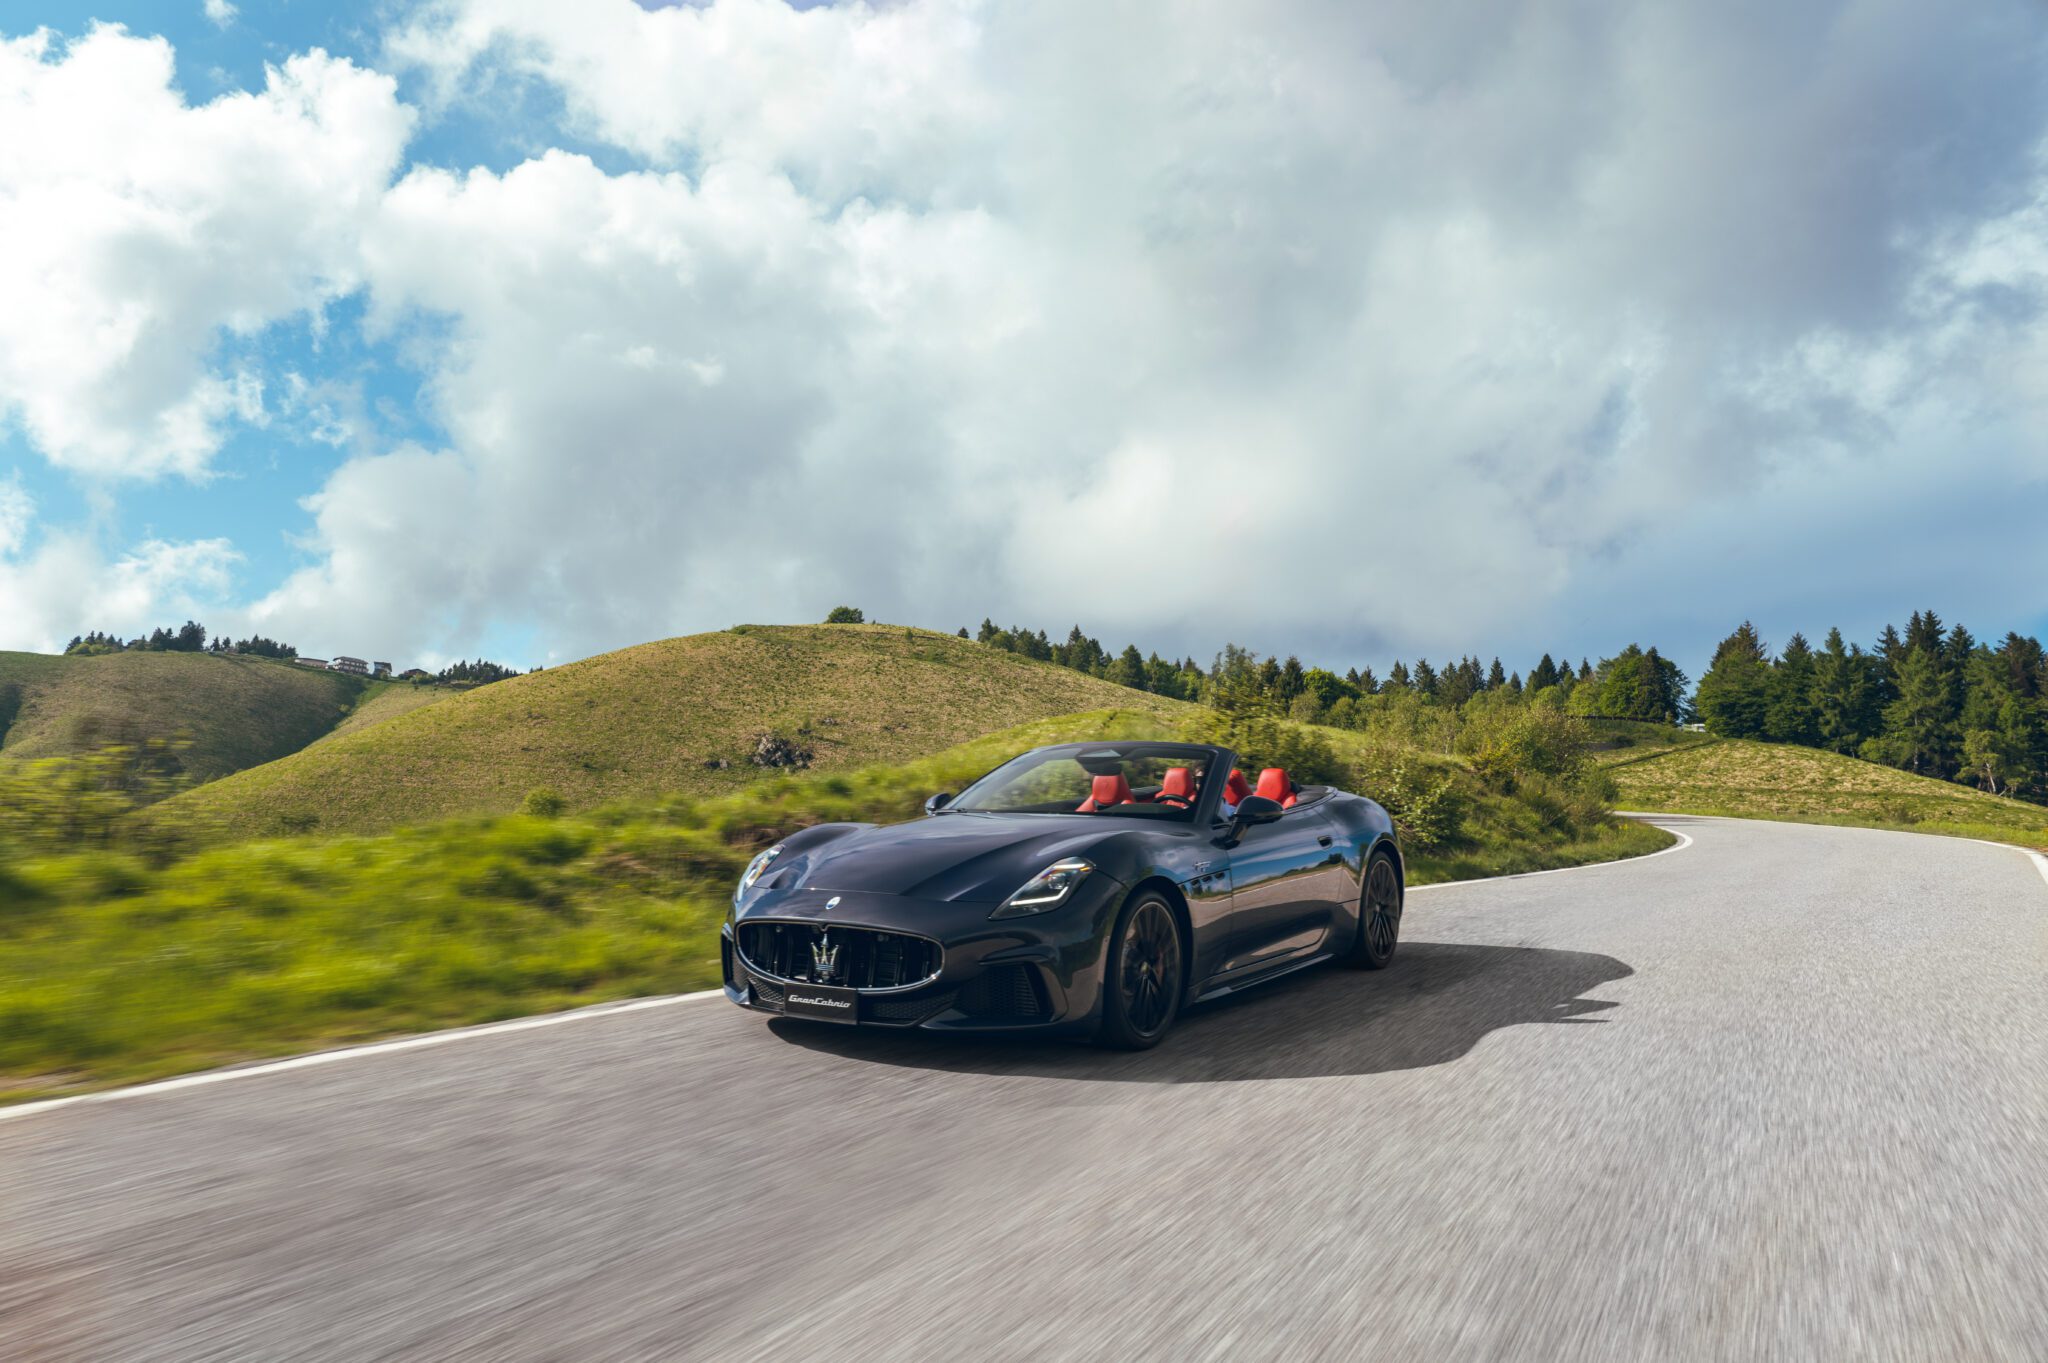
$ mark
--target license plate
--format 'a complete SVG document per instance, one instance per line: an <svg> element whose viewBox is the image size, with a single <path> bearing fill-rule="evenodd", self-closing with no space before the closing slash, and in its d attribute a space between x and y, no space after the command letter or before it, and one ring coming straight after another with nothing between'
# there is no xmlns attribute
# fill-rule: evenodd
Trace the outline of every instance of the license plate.
<svg viewBox="0 0 2048 1363"><path fill-rule="evenodd" d="M788 988L785 1001L785 1015L848 1024L859 1022L859 995L852 989L793 983Z"/></svg>

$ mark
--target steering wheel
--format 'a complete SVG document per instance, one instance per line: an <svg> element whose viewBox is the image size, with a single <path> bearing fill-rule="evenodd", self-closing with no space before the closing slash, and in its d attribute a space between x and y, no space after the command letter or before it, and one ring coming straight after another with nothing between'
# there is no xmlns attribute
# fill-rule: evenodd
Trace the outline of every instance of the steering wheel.
<svg viewBox="0 0 2048 1363"><path fill-rule="evenodd" d="M1193 797L1176 794L1162 793L1154 797L1155 803L1172 803L1184 808L1191 808L1194 802Z"/></svg>

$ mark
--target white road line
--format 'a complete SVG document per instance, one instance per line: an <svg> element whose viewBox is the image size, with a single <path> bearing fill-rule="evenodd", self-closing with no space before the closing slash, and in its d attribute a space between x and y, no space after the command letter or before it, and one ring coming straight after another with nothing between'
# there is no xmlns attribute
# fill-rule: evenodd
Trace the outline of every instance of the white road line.
<svg viewBox="0 0 2048 1363"><path fill-rule="evenodd" d="M214 1070L153 1082L0 1108L0 1122L71 1106L107 1102L158 1094L374 1056L433 1047L474 1038L544 1028L572 1022L673 1005L722 995L721 988L678 995L642 998L552 1014L545 1014L331 1050L234 1068Z"/></svg>
<svg viewBox="0 0 2048 1363"><path fill-rule="evenodd" d="M1674 845L1653 853L1579 865L1503 876L1478 878L1408 887L1406 893L1410 895L1427 891L1464 886L1498 883L1558 874L1597 870L1612 867L1636 865L1649 860L1683 851L1693 845L1693 838L1676 828L1667 828L1678 840ZM1629 815L1649 821L1658 815Z"/></svg>

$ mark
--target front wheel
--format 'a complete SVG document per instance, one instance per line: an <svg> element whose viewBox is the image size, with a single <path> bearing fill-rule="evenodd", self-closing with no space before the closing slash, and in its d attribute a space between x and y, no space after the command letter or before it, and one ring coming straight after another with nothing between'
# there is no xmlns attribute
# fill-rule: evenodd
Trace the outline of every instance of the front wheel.
<svg viewBox="0 0 2048 1363"><path fill-rule="evenodd" d="M1360 904L1359 936L1347 958L1347 963L1358 968L1378 970L1387 967L1395 953L1403 904L1403 885L1392 855L1382 849L1374 852L1368 860Z"/></svg>
<svg viewBox="0 0 2048 1363"><path fill-rule="evenodd" d="M1111 935L1104 978L1103 1016L1098 1042L1117 1049L1141 1050L1157 1045L1178 1016L1182 989L1182 951L1180 930L1173 911L1162 895L1146 892L1125 906Z"/></svg>

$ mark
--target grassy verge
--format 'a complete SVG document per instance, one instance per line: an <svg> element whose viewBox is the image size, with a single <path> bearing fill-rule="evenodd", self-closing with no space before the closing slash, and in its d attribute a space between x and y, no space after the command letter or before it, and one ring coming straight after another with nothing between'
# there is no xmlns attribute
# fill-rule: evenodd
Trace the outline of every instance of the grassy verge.
<svg viewBox="0 0 2048 1363"><path fill-rule="evenodd" d="M717 933L734 882L752 852L794 828L828 820L892 821L914 816L929 792L959 787L1020 750L1067 739L1163 736L1170 730L1150 713L1099 711L1020 726L914 762L768 781L730 795L628 802L566 817L532 814L453 820L378 835L265 840L208 848L165 862L115 850L0 859L0 1099L15 1101L382 1036L712 985L717 979ZM1536 870L1639 854L1669 844L1660 831L1596 814L1536 782L1498 794L1456 760L1388 749L1353 733L1318 731L1358 789L1419 810L1455 805L1455 830L1408 846L1413 883Z"/></svg>
<svg viewBox="0 0 2048 1363"><path fill-rule="evenodd" d="M1990 795L1958 785L1815 749L1737 740L1724 740L1670 751L1646 760L1609 768L1624 808L1901 830L1980 838L2038 850L2048 849L2048 808Z"/></svg>

